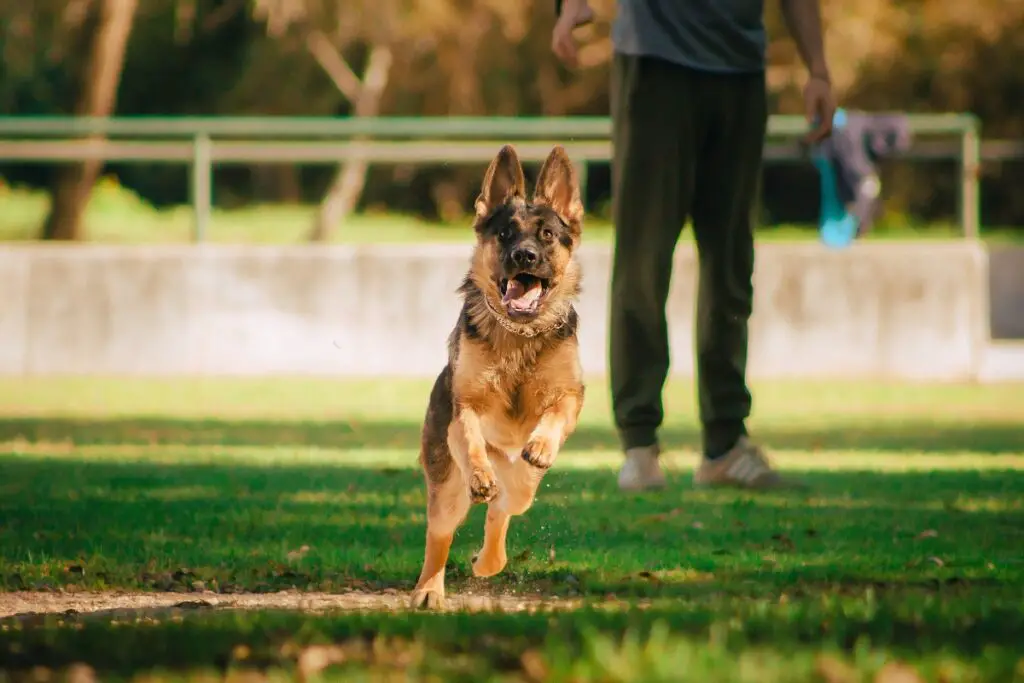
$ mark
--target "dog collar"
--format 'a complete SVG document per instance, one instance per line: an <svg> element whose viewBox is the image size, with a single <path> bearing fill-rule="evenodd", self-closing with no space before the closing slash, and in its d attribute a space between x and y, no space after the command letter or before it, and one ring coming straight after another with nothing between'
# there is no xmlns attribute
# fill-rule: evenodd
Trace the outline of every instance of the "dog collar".
<svg viewBox="0 0 1024 683"><path fill-rule="evenodd" d="M536 328L513 321L493 306L485 294L482 298L487 308L499 325L509 332L516 335L528 338L532 338L549 332L555 329L564 322L564 315L556 318L555 322L550 325L543 328Z"/></svg>

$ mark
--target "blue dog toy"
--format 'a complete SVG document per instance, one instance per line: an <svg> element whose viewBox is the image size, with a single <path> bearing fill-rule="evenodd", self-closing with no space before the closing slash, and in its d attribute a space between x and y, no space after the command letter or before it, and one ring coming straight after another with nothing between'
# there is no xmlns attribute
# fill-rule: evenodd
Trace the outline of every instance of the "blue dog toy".
<svg viewBox="0 0 1024 683"><path fill-rule="evenodd" d="M819 220L819 231L822 242L832 248L846 248L856 239L858 232L858 221L847 209L839 194L836 172L830 159L825 156L821 147L816 147L812 153L812 161L820 176L820 187L821 209ZM833 132L838 131L845 127L847 120L846 112L842 109L837 109L833 118Z"/></svg>
<svg viewBox="0 0 1024 683"><path fill-rule="evenodd" d="M881 208L881 185L877 168L877 160L909 149L912 139L908 118L902 114L851 112L837 108L833 118L833 133L811 150L812 161L819 174L821 182L821 210L819 220L819 231L822 242L832 248L846 248L870 229Z"/></svg>

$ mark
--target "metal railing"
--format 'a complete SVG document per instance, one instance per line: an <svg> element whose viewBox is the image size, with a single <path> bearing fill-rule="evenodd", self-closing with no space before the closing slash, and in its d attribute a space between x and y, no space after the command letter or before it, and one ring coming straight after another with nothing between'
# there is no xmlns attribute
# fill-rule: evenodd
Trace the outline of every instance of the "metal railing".
<svg viewBox="0 0 1024 683"><path fill-rule="evenodd" d="M0 117L0 161L39 162L70 162L90 160L148 163L190 164L195 241L203 241L208 227L212 201L212 169L214 165L264 163L338 164L352 158L363 158L372 163L487 163L502 144L513 143L523 162L542 162L554 144L564 144L571 158L585 170L585 162L607 162L611 156L611 122L607 117L501 118L422 117L416 118L207 117ZM960 166L959 215L964 236L974 240L979 234L979 165L982 158L1015 158L1024 155L1024 145L1005 143L981 146L979 121L970 114L907 115L916 142L905 159L958 159ZM807 131L807 123L799 116L771 116L764 158L769 162L802 160L807 155L796 140Z"/></svg>

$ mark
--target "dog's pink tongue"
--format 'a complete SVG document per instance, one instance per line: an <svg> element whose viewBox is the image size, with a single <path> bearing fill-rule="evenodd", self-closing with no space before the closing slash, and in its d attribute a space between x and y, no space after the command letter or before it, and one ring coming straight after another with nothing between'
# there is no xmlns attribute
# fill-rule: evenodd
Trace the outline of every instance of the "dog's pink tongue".
<svg viewBox="0 0 1024 683"><path fill-rule="evenodd" d="M506 291L503 297L503 303L507 304L519 299L526 292L524 285L518 280L513 279L508 281Z"/></svg>
<svg viewBox="0 0 1024 683"><path fill-rule="evenodd" d="M506 293L502 301L516 310L528 310L535 304L542 292L542 288L539 282L534 283L528 290L519 280L510 280L507 286Z"/></svg>

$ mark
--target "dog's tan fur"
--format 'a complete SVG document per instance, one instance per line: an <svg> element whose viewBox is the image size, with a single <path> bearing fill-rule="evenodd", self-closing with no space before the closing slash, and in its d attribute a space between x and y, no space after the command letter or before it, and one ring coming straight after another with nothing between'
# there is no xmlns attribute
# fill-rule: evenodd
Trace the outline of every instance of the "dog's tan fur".
<svg viewBox="0 0 1024 683"><path fill-rule="evenodd" d="M478 239L461 292L464 304L458 322L449 339L449 360L433 386L423 428L420 458L427 486L427 531L424 564L411 601L413 607L437 608L444 604L445 568L454 534L474 503L488 503L483 546L472 561L473 574L482 577L495 575L506 566L506 534L511 516L523 514L532 504L540 481L577 423L584 396L573 303L580 290L580 269L572 254L580 243L583 211L576 174L562 146L554 148L541 169L533 197L527 201L523 171L513 147L504 146L489 166L476 205L475 231ZM526 321L512 318L502 301L501 282L510 249L507 245L516 240L539 246L551 277L539 309Z"/></svg>

